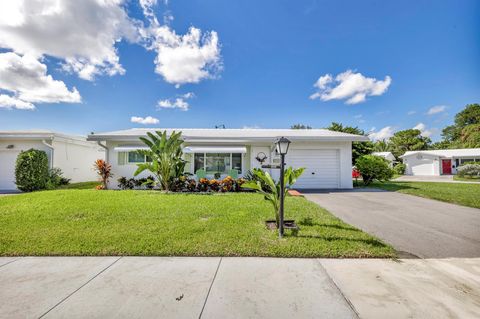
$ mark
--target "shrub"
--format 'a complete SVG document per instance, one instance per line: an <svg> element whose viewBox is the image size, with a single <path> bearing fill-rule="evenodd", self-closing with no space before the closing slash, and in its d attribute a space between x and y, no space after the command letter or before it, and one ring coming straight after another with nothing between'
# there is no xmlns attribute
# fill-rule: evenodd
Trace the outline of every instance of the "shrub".
<svg viewBox="0 0 480 319"><path fill-rule="evenodd" d="M457 175L461 177L480 177L480 165L474 164L467 164L460 166L457 170Z"/></svg>
<svg viewBox="0 0 480 319"><path fill-rule="evenodd" d="M135 180L132 178L129 179L123 176L117 179L118 183L118 187L123 190L132 189L134 188L135 184Z"/></svg>
<svg viewBox="0 0 480 319"><path fill-rule="evenodd" d="M395 174L399 175L403 175L405 174L406 166L406 165L402 163L397 163L399 164L396 164L393 168Z"/></svg>
<svg viewBox="0 0 480 319"><path fill-rule="evenodd" d="M100 189L107 189L108 187L108 179L114 175L111 172L111 165L102 159L97 159L94 164L94 169L99 176L102 184L102 188Z"/></svg>
<svg viewBox="0 0 480 319"><path fill-rule="evenodd" d="M45 189L46 188L49 177L48 158L46 152L34 149L29 149L29 150L20 152L16 161L15 174L16 184L19 189L26 192Z"/></svg>
<svg viewBox="0 0 480 319"><path fill-rule="evenodd" d="M389 164L387 160L381 157L373 155L364 155L357 159L356 166L362 176L364 184L368 185L375 180L380 181L386 181L390 180L393 176L393 170L389 166Z"/></svg>
<svg viewBox="0 0 480 319"><path fill-rule="evenodd" d="M63 174L62 170L59 168L53 168L49 170L49 174L46 187L48 189L55 189L63 185L67 185L70 183L70 179L64 177Z"/></svg>

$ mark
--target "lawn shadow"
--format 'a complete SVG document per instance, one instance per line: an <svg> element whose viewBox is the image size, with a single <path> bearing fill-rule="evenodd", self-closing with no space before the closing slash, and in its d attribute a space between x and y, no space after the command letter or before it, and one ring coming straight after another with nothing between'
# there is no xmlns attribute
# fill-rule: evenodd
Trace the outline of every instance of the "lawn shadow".
<svg viewBox="0 0 480 319"><path fill-rule="evenodd" d="M306 217L299 221L299 225L304 226L313 226L324 227L333 228L341 230L353 231L357 232L361 232L362 231L358 229L350 226L345 226L334 224L329 224L316 222L310 217Z"/></svg>
<svg viewBox="0 0 480 319"><path fill-rule="evenodd" d="M358 242L366 244L375 247L387 247L389 246L379 240L375 239L356 239L344 237L334 236L311 235L305 235L299 234L291 237L318 239L331 242L336 241L347 241Z"/></svg>

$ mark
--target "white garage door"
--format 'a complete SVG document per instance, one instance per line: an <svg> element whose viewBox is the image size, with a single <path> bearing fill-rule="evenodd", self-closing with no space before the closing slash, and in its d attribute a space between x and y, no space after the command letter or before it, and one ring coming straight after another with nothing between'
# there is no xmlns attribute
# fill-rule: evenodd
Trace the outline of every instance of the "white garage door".
<svg viewBox="0 0 480 319"><path fill-rule="evenodd" d="M19 153L20 152L14 151L0 151L0 190L11 190L16 189L15 180L15 165L16 159Z"/></svg>
<svg viewBox="0 0 480 319"><path fill-rule="evenodd" d="M430 175L434 175L434 161L431 159L416 159L412 166L411 165L412 175L416 175L420 176L425 175L429 176Z"/></svg>
<svg viewBox="0 0 480 319"><path fill-rule="evenodd" d="M306 169L302 176L297 181L293 188L313 188L339 188L340 172L340 166L339 151L334 149L314 150L302 150L297 149L289 151L286 160L287 166L293 166L294 168L305 167Z"/></svg>

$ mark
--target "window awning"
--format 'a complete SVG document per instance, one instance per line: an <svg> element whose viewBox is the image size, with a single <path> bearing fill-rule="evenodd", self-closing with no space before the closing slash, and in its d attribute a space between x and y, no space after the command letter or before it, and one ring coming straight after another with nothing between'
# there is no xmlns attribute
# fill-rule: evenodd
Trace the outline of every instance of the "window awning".
<svg viewBox="0 0 480 319"><path fill-rule="evenodd" d="M183 149L184 154L185 153L241 153L243 154L247 152L246 147L244 146L235 147L223 146L188 146Z"/></svg>
<svg viewBox="0 0 480 319"><path fill-rule="evenodd" d="M117 152L125 152L141 150L148 150L149 148L148 146L142 145L123 145L125 146L120 146L114 147L114 151Z"/></svg>

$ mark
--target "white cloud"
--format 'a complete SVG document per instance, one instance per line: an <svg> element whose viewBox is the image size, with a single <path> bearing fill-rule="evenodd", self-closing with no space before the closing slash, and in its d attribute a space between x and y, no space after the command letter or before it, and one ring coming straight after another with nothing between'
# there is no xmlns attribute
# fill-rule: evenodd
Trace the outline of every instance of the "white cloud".
<svg viewBox="0 0 480 319"><path fill-rule="evenodd" d="M137 123L146 125L151 124L158 124L159 122L160 121L156 118L149 116L148 116L144 118L142 117L132 116L130 120L133 123Z"/></svg>
<svg viewBox="0 0 480 319"><path fill-rule="evenodd" d="M81 97L76 88L69 90L63 81L53 80L52 76L47 74L47 66L39 61L34 57L28 54L21 56L12 52L0 53L0 89L12 95L7 95L3 94L0 103L2 107L22 109L34 109L33 103L57 103L61 102L70 103L77 103L81 102Z"/></svg>
<svg viewBox="0 0 480 319"><path fill-rule="evenodd" d="M181 94L176 97L177 98L160 100L157 103L157 108L161 109L163 108L172 109L176 108L180 109L184 111L188 111L190 106L190 104L185 100L191 99L195 97L195 94L192 92L186 92L188 93Z"/></svg>
<svg viewBox="0 0 480 319"><path fill-rule="evenodd" d="M153 11L152 7L156 4L156 0L142 0L140 3L147 18L150 25L146 28L142 29L143 36L145 40L147 49L154 50L157 54L155 61L155 72L163 76L166 82L179 86L188 83L197 83L204 79L214 78L222 68L222 62L218 34L214 31L202 33L201 30L192 26L187 33L183 35L179 35L167 25L160 25Z"/></svg>
<svg viewBox="0 0 480 319"><path fill-rule="evenodd" d="M185 111L189 110L189 103L182 98L176 98L174 99L169 99L159 100L157 103L157 107L160 108L168 108L172 109L177 108L183 110L181 111Z"/></svg>
<svg viewBox="0 0 480 319"><path fill-rule="evenodd" d="M444 112L446 110L447 106L443 105L437 105L432 107L428 110L427 115L432 115Z"/></svg>
<svg viewBox="0 0 480 319"><path fill-rule="evenodd" d="M0 108L13 109L11 108L26 110L31 110L35 109L35 107L32 103L23 101L17 98L9 96L4 94L0 94Z"/></svg>
<svg viewBox="0 0 480 319"><path fill-rule="evenodd" d="M0 5L0 47L10 49L19 54L29 54L39 57L45 55L55 57L64 61L63 69L77 73L83 79L91 80L97 75L105 74L110 75L123 74L125 71L119 62L119 58L115 44L123 39L134 41L138 40L138 23L129 18L123 7L124 0L84 0L80 1L60 0L17 0L15 1L2 1Z"/></svg>
<svg viewBox="0 0 480 319"><path fill-rule="evenodd" d="M377 133L375 130L375 128L372 128L372 130L368 135L370 139L374 141L383 140L387 140L393 136L394 132L393 128L390 126L386 126L378 131Z"/></svg>
<svg viewBox="0 0 480 319"><path fill-rule="evenodd" d="M408 110L407 115L412 115L416 114L416 111L412 110L413 111L409 111Z"/></svg>
<svg viewBox="0 0 480 319"><path fill-rule="evenodd" d="M435 134L438 133L438 129L435 128L427 129L427 126L423 123L419 122L413 129L416 129L420 131L422 136L426 137L430 137Z"/></svg>
<svg viewBox="0 0 480 319"><path fill-rule="evenodd" d="M378 80L374 78L370 78L366 77L360 73L354 73L351 69L339 74L335 78L330 74L326 74L320 77L314 85L317 90L315 93L310 96L310 99L315 99L319 98L323 101L336 100L346 100L346 104L357 104L365 101L367 96L380 96L386 92L391 83L391 76L386 76L384 80Z"/></svg>

